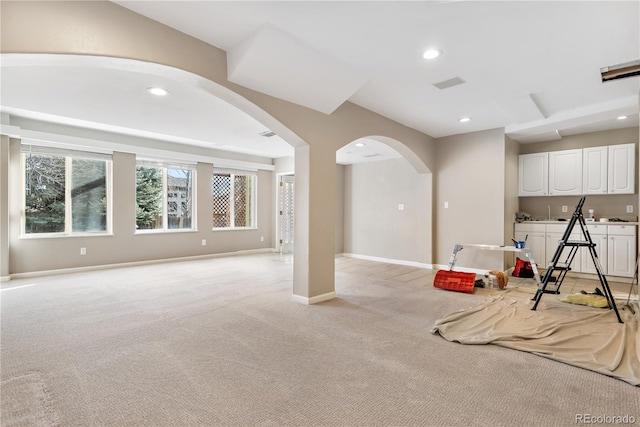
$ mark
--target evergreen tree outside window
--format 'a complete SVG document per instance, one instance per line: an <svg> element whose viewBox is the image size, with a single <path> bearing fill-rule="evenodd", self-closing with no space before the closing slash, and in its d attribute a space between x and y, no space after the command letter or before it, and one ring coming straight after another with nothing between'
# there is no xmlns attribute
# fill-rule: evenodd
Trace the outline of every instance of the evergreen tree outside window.
<svg viewBox="0 0 640 427"><path fill-rule="evenodd" d="M24 176L23 235L58 234L62 235L92 233L109 233L109 201L111 161L110 156L35 146L24 144L22 148L22 161Z"/></svg>
<svg viewBox="0 0 640 427"><path fill-rule="evenodd" d="M213 175L212 184L213 210L213 228L218 229L241 228L255 228L255 187L256 175L239 171L229 171L222 169L217 169Z"/></svg>
<svg viewBox="0 0 640 427"><path fill-rule="evenodd" d="M136 169L136 228L140 230L163 229L163 210L162 206L163 196L163 172L162 168L147 167L139 166Z"/></svg>
<svg viewBox="0 0 640 427"><path fill-rule="evenodd" d="M172 230L192 230L194 226L194 207L193 192L195 176L195 170L185 166L176 166L154 165L152 161L140 161L136 169L136 227L138 231L151 230L165 231Z"/></svg>
<svg viewBox="0 0 640 427"><path fill-rule="evenodd" d="M106 199L106 183L107 175L106 162L102 161L86 159L72 159L72 186L71 190L72 212L72 232L98 232L107 230L106 215L107 210Z"/></svg>

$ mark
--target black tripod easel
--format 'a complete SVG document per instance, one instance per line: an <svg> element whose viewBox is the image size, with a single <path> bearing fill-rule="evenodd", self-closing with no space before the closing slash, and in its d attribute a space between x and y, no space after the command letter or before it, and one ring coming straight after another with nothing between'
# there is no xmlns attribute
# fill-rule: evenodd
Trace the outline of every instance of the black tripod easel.
<svg viewBox="0 0 640 427"><path fill-rule="evenodd" d="M560 287L568 271L571 271L571 264L577 253L580 248L584 247L588 248L610 309L614 310L619 322L623 323L614 300L613 295L603 271L595 249L596 244L592 240L586 225L582 210L586 197L582 196L557 247L553 257L548 266L541 283L533 299L535 302L531 310L536 310L541 298L544 293L550 293L559 294ZM569 240L571 234L577 222L582 232L583 240ZM555 290L547 290L547 285L555 278ZM562 256L565 248L570 248L564 261L561 261ZM553 276L554 272L558 272L558 277Z"/></svg>

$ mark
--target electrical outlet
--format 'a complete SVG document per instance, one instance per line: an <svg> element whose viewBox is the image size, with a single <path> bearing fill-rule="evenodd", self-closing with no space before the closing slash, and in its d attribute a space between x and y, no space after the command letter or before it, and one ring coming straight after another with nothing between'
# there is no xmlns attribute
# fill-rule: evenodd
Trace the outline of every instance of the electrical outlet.
<svg viewBox="0 0 640 427"><path fill-rule="evenodd" d="M206 239L202 239L202 243L201 241L202 246L206 246Z"/></svg>
<svg viewBox="0 0 640 427"><path fill-rule="evenodd" d="M260 239L261 242L264 242L264 236L261 236Z"/></svg>
<svg viewBox="0 0 640 427"><path fill-rule="evenodd" d="M562 207L562 212L564 213L568 212L568 206L564 205Z"/></svg>
<svg viewBox="0 0 640 427"><path fill-rule="evenodd" d="M449 204L448 201L445 201L444 204L444 208L447 209L449 208Z"/></svg>
<svg viewBox="0 0 640 427"><path fill-rule="evenodd" d="M626 212L629 213L633 213L633 205L627 205L626 208Z"/></svg>
<svg viewBox="0 0 640 427"><path fill-rule="evenodd" d="M82 247L81 249L80 247L80 255L86 255L87 251L86 252L86 248Z"/></svg>

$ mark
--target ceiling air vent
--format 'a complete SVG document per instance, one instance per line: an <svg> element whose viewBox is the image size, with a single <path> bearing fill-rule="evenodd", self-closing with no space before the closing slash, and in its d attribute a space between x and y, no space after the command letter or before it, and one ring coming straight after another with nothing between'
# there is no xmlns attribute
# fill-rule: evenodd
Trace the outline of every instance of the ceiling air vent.
<svg viewBox="0 0 640 427"><path fill-rule="evenodd" d="M466 81L459 77L455 77L450 79L433 84L433 85L439 89L445 89L465 83L465 82Z"/></svg>
<svg viewBox="0 0 640 427"><path fill-rule="evenodd" d="M259 135L267 138L272 137L276 135L275 132L271 131L265 131L259 134Z"/></svg>
<svg viewBox="0 0 640 427"><path fill-rule="evenodd" d="M601 72L602 82L603 82L631 77L640 76L640 59L635 61L625 63L601 68L600 70Z"/></svg>

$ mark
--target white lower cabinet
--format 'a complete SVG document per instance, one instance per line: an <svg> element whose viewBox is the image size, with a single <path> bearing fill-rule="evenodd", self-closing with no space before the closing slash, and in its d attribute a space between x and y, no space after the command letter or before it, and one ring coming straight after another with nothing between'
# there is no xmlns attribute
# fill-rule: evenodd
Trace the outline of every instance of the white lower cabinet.
<svg viewBox="0 0 640 427"><path fill-rule="evenodd" d="M635 266L637 254L636 243L636 225L609 225L597 223L586 225L592 240L596 244L595 249L604 274L611 276L624 277L632 277L635 273ZM558 224L546 224L522 223L514 226L514 239L523 241L528 234L527 245L530 249L539 268L546 269L555 254L568 223ZM580 248L573 261L571 267L573 272L593 274L597 274L591 255L588 248ZM571 235L571 240L585 240L577 223ZM560 259L563 263L566 259L570 248L565 248Z"/></svg>
<svg viewBox="0 0 640 427"><path fill-rule="evenodd" d="M607 263L608 269L607 274L612 276L631 277L635 274L636 252L636 231L635 226L622 225L610 226L608 228L608 243L607 254L608 258Z"/></svg>
<svg viewBox="0 0 640 427"><path fill-rule="evenodd" d="M546 224L546 258L544 268L546 268L553 259L557 249L567 227L569 223L565 223L561 224ZM575 272L581 272L581 265L582 254L580 249L576 254L571 264L571 270ZM582 233L579 226L573 230L570 236L570 240L582 240ZM565 247L560 257L559 262L564 263L567 259L570 253L571 247Z"/></svg>
<svg viewBox="0 0 640 427"><path fill-rule="evenodd" d="M607 225L595 224L588 224L587 228L591 237L592 241L596 244L595 249L599 262L604 273L607 274L608 268L608 244ZM584 273L597 274L594 262L588 249L588 248L581 248L582 256L581 263L581 271Z"/></svg>
<svg viewBox="0 0 640 427"><path fill-rule="evenodd" d="M527 241L526 246L530 249L535 262L539 268L545 267L545 224L536 224L525 223L521 224L515 224L514 238L519 241ZM516 254L523 259L525 258L522 254Z"/></svg>

